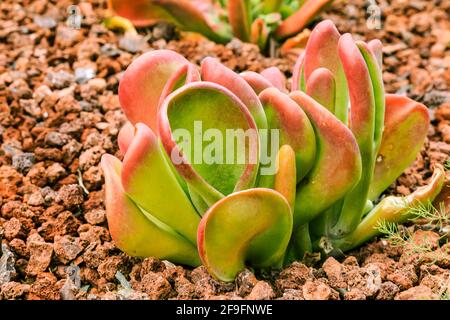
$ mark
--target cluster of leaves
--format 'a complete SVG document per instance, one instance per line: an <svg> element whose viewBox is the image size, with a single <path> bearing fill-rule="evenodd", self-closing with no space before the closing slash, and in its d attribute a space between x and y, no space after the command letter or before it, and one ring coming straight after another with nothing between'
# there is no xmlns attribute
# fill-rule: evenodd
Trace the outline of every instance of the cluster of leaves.
<svg viewBox="0 0 450 320"><path fill-rule="evenodd" d="M174 51L160 50L145 53L133 62L124 73L119 86L119 97L122 108L129 121L119 132L118 143L124 157L122 162L111 155L103 155L102 162L106 184L106 208L111 235L120 249L134 256L154 256L193 266L203 263L214 277L230 282L247 265L259 268L279 266L302 258L305 253L315 251L350 250L380 233L376 227L379 222L401 223L409 218L408 207L438 199L449 183L442 166L437 166L428 185L420 188L407 197L387 197L375 204L380 195L416 157L427 134L429 117L425 106L400 95L385 95L381 76L382 46L378 40L367 43L354 41L350 34L340 35L332 21L322 21L313 30L305 51L294 67L290 93L287 89L285 76L276 67L268 68L260 73L250 72L236 74L213 58L205 58L199 68ZM232 148L231 159L245 159L242 163L202 162L203 150L211 146L202 140L200 149L195 144L197 139L190 140L175 133L181 132L196 137L196 123L201 123L204 130L213 129L223 137L229 129L251 133L242 150ZM277 155L277 171L263 174L268 165L261 160L266 152ZM279 132L279 146L267 134L269 129ZM227 145L220 145L214 152L224 155L230 152Z"/></svg>
<svg viewBox="0 0 450 320"><path fill-rule="evenodd" d="M127 1L117 0L109 0L109 7L115 14L127 18L136 26L147 26L159 21L167 21L175 24L184 30L199 33L212 40L221 43L229 42L234 36L242 41L255 43L263 50L268 48L269 39L284 40L297 34L315 18L319 12L331 4L333 0L241 0L131 0Z"/></svg>

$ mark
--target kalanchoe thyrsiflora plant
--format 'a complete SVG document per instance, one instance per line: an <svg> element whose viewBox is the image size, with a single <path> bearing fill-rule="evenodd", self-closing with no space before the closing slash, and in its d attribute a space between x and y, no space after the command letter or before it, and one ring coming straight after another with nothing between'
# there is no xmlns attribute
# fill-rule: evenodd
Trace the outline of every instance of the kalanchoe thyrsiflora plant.
<svg viewBox="0 0 450 320"><path fill-rule="evenodd" d="M147 26L159 21L167 21L175 24L185 30L199 33L216 42L225 43L235 37L245 42L251 42L257 44L261 49L266 50L269 38L282 40L295 35L308 25L318 14L322 10L333 2L333 0L267 0L263 1L257 0L131 0L127 1L117 0L109 0L109 7L113 12L130 20L137 26Z"/></svg>
<svg viewBox="0 0 450 320"><path fill-rule="evenodd" d="M237 273L247 266L258 268L278 267L293 260L301 260L306 252L318 251L349 250L377 235L377 224L384 221L401 223L410 217L408 209L419 203L425 204L434 200L443 187L446 177L442 167L437 165L428 185L420 188L407 197L388 196L380 199L381 194L416 157L427 134L429 119L426 107L404 96L385 94L381 74L382 50L380 41L355 42L349 34L340 35L331 21L323 21L314 29L305 51L294 67L290 93L286 87L286 77L276 68L272 67L259 73L247 72L238 75L212 58L205 58L199 68L174 51L161 50L145 53L133 62L125 72L119 86L119 97L122 108L129 121L120 131L117 142L124 156L123 162L111 155L103 155L102 162L106 183L106 209L111 235L119 248L133 256L153 256L192 266L203 263L214 277L227 281L233 280ZM239 149L234 147L238 140L224 141L230 131L246 133Z"/></svg>

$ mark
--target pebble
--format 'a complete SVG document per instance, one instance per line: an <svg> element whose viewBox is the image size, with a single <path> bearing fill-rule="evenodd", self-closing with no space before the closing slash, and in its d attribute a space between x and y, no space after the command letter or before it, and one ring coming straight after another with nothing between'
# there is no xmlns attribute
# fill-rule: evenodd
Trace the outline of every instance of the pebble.
<svg viewBox="0 0 450 320"><path fill-rule="evenodd" d="M88 81L94 78L95 76L95 70L91 68L89 68L79 67L75 69L75 81L80 84L86 83Z"/></svg>
<svg viewBox="0 0 450 320"><path fill-rule="evenodd" d="M97 165L100 161L101 157L105 152L106 151L99 146L95 146L95 147L90 148L82 153L79 158L79 166L81 170L86 170L91 167Z"/></svg>
<svg viewBox="0 0 450 320"><path fill-rule="evenodd" d="M428 287L422 285L418 285L420 286L413 287L405 291L401 292L395 296L395 300L439 300L439 296L437 294L433 293L431 289Z"/></svg>
<svg viewBox="0 0 450 320"><path fill-rule="evenodd" d="M83 246L82 241L80 238L67 235L63 236L56 235L54 239L54 249L56 257L61 263L66 264L75 259L83 250Z"/></svg>
<svg viewBox="0 0 450 320"><path fill-rule="evenodd" d="M302 288L304 300L327 300L331 298L332 292L330 287L324 283L320 281L306 281Z"/></svg>
<svg viewBox="0 0 450 320"><path fill-rule="evenodd" d="M248 300L269 300L274 298L275 297L275 293L273 289L267 282L263 281L258 281L251 291L249 295L245 298Z"/></svg>
<svg viewBox="0 0 450 320"><path fill-rule="evenodd" d="M47 79L52 88L59 89L63 89L68 87L72 84L74 80L74 76L70 73L63 70L61 70L56 72L52 71L48 72L47 77Z"/></svg>
<svg viewBox="0 0 450 320"><path fill-rule="evenodd" d="M61 147L65 145L68 141L70 137L67 135L57 132L52 131L52 132L47 133L45 137L45 142L48 146L55 147Z"/></svg>
<svg viewBox="0 0 450 320"><path fill-rule="evenodd" d="M127 51L131 53L136 53L140 51L145 51L148 47L147 41L146 38L138 34L137 35L129 33L127 33L122 37L120 38L119 43L119 48L120 48Z"/></svg>
<svg viewBox="0 0 450 320"><path fill-rule="evenodd" d="M33 22L37 25L42 28L50 29L54 28L57 24L56 20L51 17L47 16L34 15L36 16L33 17Z"/></svg>
<svg viewBox="0 0 450 320"><path fill-rule="evenodd" d="M56 198L56 202L61 204L66 208L68 209L73 208L82 204L84 200L83 198L83 194L82 189L79 185L72 184L70 185L65 185L59 190Z"/></svg>
<svg viewBox="0 0 450 320"><path fill-rule="evenodd" d="M90 80L89 79L88 84L92 90L99 93L103 92L106 88L106 81L102 78L94 78Z"/></svg>
<svg viewBox="0 0 450 320"><path fill-rule="evenodd" d="M60 163L56 162L55 162L47 168L47 178L50 183L54 183L55 182L61 178L66 175L66 170Z"/></svg>
<svg viewBox="0 0 450 320"><path fill-rule="evenodd" d="M14 275L16 271L14 265L15 267L15 262L14 255L8 248L5 244L1 244L1 248L0 267L0 286L10 281L11 281L12 276Z"/></svg>
<svg viewBox="0 0 450 320"><path fill-rule="evenodd" d="M27 241L27 247L30 253L30 257L29 262L26 269L26 273L31 276L35 276L44 271L49 267L53 254L53 245L44 241L41 237L37 235L38 236L30 236Z"/></svg>
<svg viewBox="0 0 450 320"><path fill-rule="evenodd" d="M23 298L28 293L30 289L30 285L28 284L23 284L18 282L12 281L1 285L0 290L1 294L0 299L2 294L4 300L15 300Z"/></svg>
<svg viewBox="0 0 450 320"><path fill-rule="evenodd" d="M116 44L107 43L102 46L101 47L101 52L109 57L115 57L120 56L121 52L115 45Z"/></svg>
<svg viewBox="0 0 450 320"><path fill-rule="evenodd" d="M33 153L21 153L13 156L12 161L12 166L22 173L25 174L29 171L35 162L35 157Z"/></svg>

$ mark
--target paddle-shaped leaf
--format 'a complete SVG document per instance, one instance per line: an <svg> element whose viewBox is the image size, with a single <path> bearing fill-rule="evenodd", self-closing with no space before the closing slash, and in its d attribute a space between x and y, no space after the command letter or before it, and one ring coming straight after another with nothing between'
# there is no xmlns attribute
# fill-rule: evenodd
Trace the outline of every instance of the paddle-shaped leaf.
<svg viewBox="0 0 450 320"><path fill-rule="evenodd" d="M261 75L265 78L276 88L282 92L286 93L287 92L286 85L286 76L276 67L270 67L261 71Z"/></svg>
<svg viewBox="0 0 450 320"><path fill-rule="evenodd" d="M337 118L341 120L344 124L347 124L348 105L348 90L345 76L341 60L338 51L338 47L340 35L334 24L329 20L325 20L317 25L312 32L305 50L304 56L300 56L293 72L293 88L304 91L307 82L315 70L323 67L327 69L333 74L336 88L335 101L333 111Z"/></svg>
<svg viewBox="0 0 450 320"><path fill-rule="evenodd" d="M267 122L262 105L257 96L248 83L237 74L223 65L216 59L208 57L203 60L201 66L201 76L202 80L216 83L226 88L232 92L241 100L251 113L257 125L258 129L263 129L267 128Z"/></svg>
<svg viewBox="0 0 450 320"><path fill-rule="evenodd" d="M274 189L284 196L288 202L292 210L295 204L296 188L296 162L295 153L293 149L288 145L283 145L280 149L277 156L277 172L275 176Z"/></svg>
<svg viewBox="0 0 450 320"><path fill-rule="evenodd" d="M233 193L212 206L203 217L198 229L198 249L202 262L214 277L224 281L232 281L238 273L244 269L247 263L255 267L267 267L276 266L280 264L289 241L292 228L292 214L288 203L284 197L274 190L258 188Z"/></svg>
<svg viewBox="0 0 450 320"><path fill-rule="evenodd" d="M300 225L310 221L341 198L358 182L361 175L361 159L358 146L355 139L350 130L331 113L327 109L305 94L299 91L295 91L289 95L305 112L313 125L316 136L316 159L313 167L304 180L301 181L297 189L296 203L294 213L294 221Z"/></svg>
<svg viewBox="0 0 450 320"><path fill-rule="evenodd" d="M156 256L162 259L168 259L173 262L196 266L200 264L200 260L195 245L184 238L169 227L159 222L155 219L151 219L150 215L141 211L137 205L125 194L121 182L122 164L118 159L111 155L105 154L102 158L101 164L105 178L105 203L109 230L114 241L117 247L131 256L142 257Z"/></svg>
<svg viewBox="0 0 450 320"><path fill-rule="evenodd" d="M340 38L339 45L339 54L341 58L346 76L350 99L350 127L358 144L361 156L362 164L362 175L356 186L345 196L338 222L333 228L332 233L336 236L342 236L354 230L359 223L366 203L369 187L372 180L377 147L375 146L376 116L377 103L373 81L380 80L371 77L369 69L369 65L378 68L375 56L363 45L360 49L354 42L350 34L345 34ZM384 90L378 90L377 93L381 95L384 101L383 95ZM384 102L379 108L384 110ZM363 51L364 55L359 51Z"/></svg>
<svg viewBox="0 0 450 320"><path fill-rule="evenodd" d="M316 140L313 128L308 118L305 113L296 102L292 100L289 96L274 88L269 88L260 93L259 97L263 105L267 118L269 129L278 129L280 133L280 145L286 144L292 147L296 155L297 173L297 181L300 181L310 170L313 166L316 154ZM278 150L270 150L270 152L278 152ZM267 145L271 146L270 139Z"/></svg>
<svg viewBox="0 0 450 320"><path fill-rule="evenodd" d="M126 70L119 84L119 99L122 108L129 121L133 124L141 122L149 126L152 130L156 131L156 119L160 97L168 80L182 67L188 64L188 61L180 55L172 51L166 50L157 50L145 53L131 63Z"/></svg>
<svg viewBox="0 0 450 320"><path fill-rule="evenodd" d="M221 9L210 1L194 0L150 0L155 4L159 6L169 13L173 21L186 31L197 32L216 42L223 43L228 42L232 37L228 26L221 21L218 13Z"/></svg>
<svg viewBox="0 0 450 320"><path fill-rule="evenodd" d="M268 80L260 74L253 71L246 71L241 73L240 72L240 76L247 82L257 95L258 95L265 89L271 87L273 87L273 84Z"/></svg>
<svg viewBox="0 0 450 320"><path fill-rule="evenodd" d="M318 68L312 72L309 78L306 85L306 93L331 112L334 113L335 103L336 90L336 86L333 74L329 70L325 68Z"/></svg>
<svg viewBox="0 0 450 320"><path fill-rule="evenodd" d="M250 40L250 36L251 16L250 0L227 0L228 18L234 35L241 40L247 42Z"/></svg>
<svg viewBox="0 0 450 320"><path fill-rule="evenodd" d="M270 32L270 28L267 26L266 21L262 18L256 18L252 23L250 29L250 42L253 43L257 44L260 49L264 51L267 46L267 42L269 37Z"/></svg>
<svg viewBox="0 0 450 320"><path fill-rule="evenodd" d="M159 121L159 132L164 146L172 161L182 177L186 180L192 189L202 196L205 201L209 206L234 191L250 188L254 185L258 171L259 155L259 141L255 123L246 107L235 95L225 88L210 82L195 82L184 86L173 93L165 100L161 107Z"/></svg>
<svg viewBox="0 0 450 320"><path fill-rule="evenodd" d="M297 11L281 23L281 25L277 28L275 32L275 36L279 38L285 38L293 35L301 31L310 22L314 19L317 14L334 0L307 0Z"/></svg>
<svg viewBox="0 0 450 320"><path fill-rule="evenodd" d="M197 66L193 64L189 63L189 64L184 65L177 70L167 81L164 87L160 97L159 104L157 105L161 105L166 97L172 93L172 92L186 84L197 81L200 81L200 74Z"/></svg>
<svg viewBox="0 0 450 320"><path fill-rule="evenodd" d="M381 145L377 156L373 179L369 191L369 199L374 200L413 162L423 145L424 140L427 134L429 123L429 116L427 108L423 105L403 96L397 95L386 95L386 105L384 131L382 136Z"/></svg>
<svg viewBox="0 0 450 320"><path fill-rule="evenodd" d="M166 21L173 22L173 20L169 14L162 8L158 5L154 4L152 0L130 0L126 1L120 0L108 0L108 7L113 13L123 17L131 21L135 26L142 27L148 26L154 24L159 21L165 20Z"/></svg>
<svg viewBox="0 0 450 320"><path fill-rule="evenodd" d="M174 230L186 238L192 243L196 243L196 231L200 218L187 197L168 164L158 141L156 137L151 130L146 125L138 123L135 132L133 139L129 145L123 160L122 179L123 188L128 196L140 207L165 224L169 225Z"/></svg>

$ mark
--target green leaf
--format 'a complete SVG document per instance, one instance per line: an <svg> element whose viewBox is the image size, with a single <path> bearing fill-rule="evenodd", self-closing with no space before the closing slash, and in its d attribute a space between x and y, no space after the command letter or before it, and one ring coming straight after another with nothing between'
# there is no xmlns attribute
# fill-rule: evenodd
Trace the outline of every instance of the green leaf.
<svg viewBox="0 0 450 320"><path fill-rule="evenodd" d="M159 220L173 229L187 239L192 243L196 243L196 232L200 217L192 206L188 198L179 184L169 165L166 161L164 154L156 137L151 130L143 124L140 123L136 125L136 131L124 157L122 175L122 185L127 195L140 207Z"/></svg>
<svg viewBox="0 0 450 320"><path fill-rule="evenodd" d="M228 0L227 3L228 15L228 19L230 24L233 31L234 36L245 42L250 42L250 27L252 22L251 19L251 15L250 0Z"/></svg>
<svg viewBox="0 0 450 320"><path fill-rule="evenodd" d="M390 185L394 182L409 165L413 162L423 145L424 140L427 134L429 125L429 118L428 109L422 104L416 102L406 97L398 95L386 95L386 105L384 129L374 171L373 181L370 186L369 195L369 199L374 200Z"/></svg>
<svg viewBox="0 0 450 320"><path fill-rule="evenodd" d="M293 35L299 32L304 28L327 6L331 4L333 0L308 0L295 12L290 16L282 22L282 23L275 31L275 36L280 39L282 39Z"/></svg>
<svg viewBox="0 0 450 320"><path fill-rule="evenodd" d="M361 159L358 146L354 137L350 130L331 113L324 107L317 103L314 99L299 91L295 91L289 95L305 112L312 123L316 136L316 160L313 167L306 177L298 184L296 202L294 213L295 216L294 221L298 221L299 226L312 220L332 205L346 194L359 180L361 176Z"/></svg>
<svg viewBox="0 0 450 320"><path fill-rule="evenodd" d="M347 251L352 249L380 234L378 227L380 223L384 222L393 223L403 223L412 217L409 209L419 204L425 205L433 201L443 188L445 180L445 172L441 166L437 166L428 185L421 187L411 194L405 197L400 197L390 196L385 198L368 213L354 231L346 236L340 239L332 241L333 246L343 251Z"/></svg>
<svg viewBox="0 0 450 320"><path fill-rule="evenodd" d="M230 69L221 64L218 60L207 56L202 62L201 67L201 76L203 81L212 82L220 85L231 91L234 94L241 100L251 113L257 125L258 129L263 129L267 128L267 122L262 105L258 97L247 82L244 80L237 74Z"/></svg>
<svg viewBox="0 0 450 320"><path fill-rule="evenodd" d="M284 197L274 190L258 188L238 192L230 195L213 205L203 217L198 230L198 247L201 260L208 270L215 278L225 281L232 281L238 273L244 269L247 264L253 267L265 267L278 266L282 261L292 230L292 214L289 205Z"/></svg>
<svg viewBox="0 0 450 320"><path fill-rule="evenodd" d="M226 195L236 191L253 187L255 183L259 164L259 140L255 123L246 107L238 98L225 88L210 82L194 82L177 90L166 99L160 110L159 132L164 146L172 161L180 174L187 182L204 200L207 204L211 205ZM210 132L212 136L207 137Z"/></svg>
<svg viewBox="0 0 450 320"><path fill-rule="evenodd" d="M113 156L105 154L102 158L101 164L105 178L105 204L109 230L116 246L121 250L132 256L141 257L149 257L153 256L162 259L167 259L174 262L194 266L199 266L200 260L195 245L190 242L169 227L154 219L149 219L149 215L140 210L138 206L125 194L121 182L122 165L120 161Z"/></svg>

